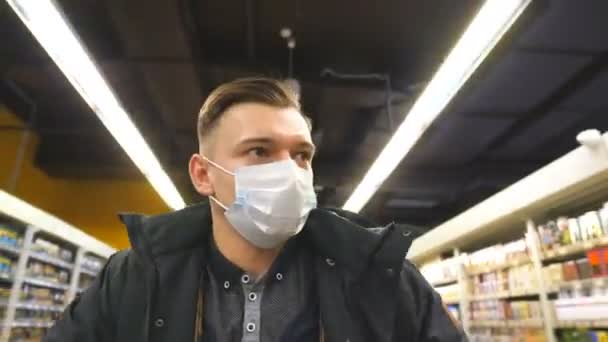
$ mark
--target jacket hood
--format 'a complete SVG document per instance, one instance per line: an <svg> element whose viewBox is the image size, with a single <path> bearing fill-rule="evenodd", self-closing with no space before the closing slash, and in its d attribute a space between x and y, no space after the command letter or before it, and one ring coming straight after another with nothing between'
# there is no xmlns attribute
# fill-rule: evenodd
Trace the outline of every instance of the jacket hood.
<svg viewBox="0 0 608 342"><path fill-rule="evenodd" d="M345 265L355 272L362 271L371 261L389 267L400 267L412 242L411 232L405 226L392 223L381 228L361 216L350 212L338 209L313 209L310 214L301 234L319 256L333 259L338 263ZM132 248L135 252L152 260L166 254L177 253L205 246L212 231L211 214L208 199L180 210L156 216L147 216L136 214L119 214L121 221L126 225Z"/></svg>

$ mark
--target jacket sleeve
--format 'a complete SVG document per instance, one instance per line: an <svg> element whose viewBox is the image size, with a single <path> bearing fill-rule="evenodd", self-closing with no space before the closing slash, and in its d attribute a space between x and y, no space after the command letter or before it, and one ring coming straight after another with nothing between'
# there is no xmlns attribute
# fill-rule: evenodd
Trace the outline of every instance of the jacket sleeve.
<svg viewBox="0 0 608 342"><path fill-rule="evenodd" d="M410 310L414 310L413 314L416 319L416 329L418 337L417 341L422 342L460 342L468 340L460 325L451 315L447 310L439 295L410 262L406 260L400 279L401 304L410 308Z"/></svg>
<svg viewBox="0 0 608 342"><path fill-rule="evenodd" d="M115 254L110 258L93 283L81 296L77 296L64 312L61 317L42 340L44 342L105 342L114 340L114 323L111 314L111 294L117 294L113 289L120 288L118 273L123 269L127 253L123 251Z"/></svg>

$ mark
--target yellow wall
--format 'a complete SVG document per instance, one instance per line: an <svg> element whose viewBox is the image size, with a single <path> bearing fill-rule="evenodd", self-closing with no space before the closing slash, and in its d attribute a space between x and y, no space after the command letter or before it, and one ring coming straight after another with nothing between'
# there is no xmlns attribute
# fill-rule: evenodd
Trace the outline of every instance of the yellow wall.
<svg viewBox="0 0 608 342"><path fill-rule="evenodd" d="M118 180L95 180L59 179L50 177L41 170L35 167L33 163L39 140L37 136L32 135L30 139L17 185L12 194L58 217L116 248L122 249L129 246L128 238L124 227L117 218L116 213L123 211L141 212L147 214L153 214L165 212L169 209L146 181ZM7 182L13 169L22 132L17 130L0 130L0 187L6 190ZM0 105L0 126L22 126L23 124L16 116Z"/></svg>

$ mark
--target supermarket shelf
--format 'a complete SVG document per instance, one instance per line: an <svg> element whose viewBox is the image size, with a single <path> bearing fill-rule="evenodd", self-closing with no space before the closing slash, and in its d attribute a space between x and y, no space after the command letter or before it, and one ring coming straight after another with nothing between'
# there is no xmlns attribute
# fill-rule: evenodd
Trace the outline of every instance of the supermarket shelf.
<svg viewBox="0 0 608 342"><path fill-rule="evenodd" d="M451 278L449 279L443 279L430 282L430 284L434 287L439 287L443 286L452 285L458 282L458 279L456 278Z"/></svg>
<svg viewBox="0 0 608 342"><path fill-rule="evenodd" d="M86 274L93 276L97 274L91 267L86 268L83 256L90 255L103 263L106 257L112 254L115 250L60 220L46 213L7 193L0 190L0 215L7 215L20 222L15 223L19 237L23 244L19 247L11 245L9 241L0 241L0 253L12 261L11 274L0 274L0 281L4 287L10 287L10 296L4 300L0 299L0 305L5 313L0 324L0 342L10 341L11 329L18 328L26 329L30 328L49 328L54 324L51 318L18 318L26 309L34 314L57 315L64 311L65 305L56 305L49 301L19 300L24 285L35 286L45 289L58 290L64 292L67 301L73 300L79 280ZM37 276L30 268L32 260L48 266L53 266L64 272L71 273L70 283L59 283L58 278ZM43 234L43 238L63 249L69 249L74 255L74 260L65 260L60 258L55 254L49 254L37 248L35 241L39 234Z"/></svg>
<svg viewBox="0 0 608 342"><path fill-rule="evenodd" d="M498 291L493 293L487 294L480 294L471 296L471 301L480 301L489 300L504 299L524 297L535 296L539 295L539 290L511 290L509 291Z"/></svg>
<svg viewBox="0 0 608 342"><path fill-rule="evenodd" d="M69 290L69 285L65 284L61 284L56 282L47 280L34 278L30 277L25 277L23 282L33 285L61 290L65 290L65 291Z"/></svg>
<svg viewBox="0 0 608 342"><path fill-rule="evenodd" d="M512 320L475 320L471 321L471 326L479 328L543 328L543 323L542 319L535 318L537 319Z"/></svg>
<svg viewBox="0 0 608 342"><path fill-rule="evenodd" d="M608 286L608 277L601 277L597 278L592 278L588 279L576 280L564 282L550 286L548 290L550 292L559 292L560 288L565 288L580 289L586 287L599 287Z"/></svg>
<svg viewBox="0 0 608 342"><path fill-rule="evenodd" d="M527 297L534 296L538 296L540 291L537 289L527 289L525 290L519 289L517 290L510 290L509 293L509 298Z"/></svg>
<svg viewBox="0 0 608 342"><path fill-rule="evenodd" d="M14 278L13 279L13 275L8 273L0 273L0 280L12 282Z"/></svg>
<svg viewBox="0 0 608 342"><path fill-rule="evenodd" d="M536 319L514 320L508 320L507 323L508 327L517 328L542 328L543 326L543 320L538 318Z"/></svg>
<svg viewBox="0 0 608 342"><path fill-rule="evenodd" d="M477 267L472 267L467 269L467 274L470 276L474 276L482 274L519 266L531 263L530 258L521 258L519 259L511 260L511 261L504 263L487 266Z"/></svg>
<svg viewBox="0 0 608 342"><path fill-rule="evenodd" d="M498 291L493 293L487 294L482 294L472 295L471 298L472 301L477 301L492 300L499 299L508 298L510 295L509 291Z"/></svg>
<svg viewBox="0 0 608 342"><path fill-rule="evenodd" d="M472 320L470 324L472 328L473 327L479 327L483 328L488 327L498 327L496 328L503 327L507 327L507 321L505 320Z"/></svg>
<svg viewBox="0 0 608 342"><path fill-rule="evenodd" d="M92 277L96 277L98 273L98 271L94 271L86 268L85 267L81 267L80 269L80 273L88 275Z"/></svg>
<svg viewBox="0 0 608 342"><path fill-rule="evenodd" d="M41 303L31 302L22 302L16 304L16 308L19 309L31 310L36 311L43 311L62 312L64 311L64 307L59 305L39 304Z"/></svg>
<svg viewBox="0 0 608 342"><path fill-rule="evenodd" d="M460 304L460 303L459 299L455 298L456 299L450 299L442 301L445 303L443 304L450 305L456 305Z"/></svg>
<svg viewBox="0 0 608 342"><path fill-rule="evenodd" d="M48 321L44 322L36 321L14 321L11 326L14 328L49 328L53 326L54 322Z"/></svg>
<svg viewBox="0 0 608 342"><path fill-rule="evenodd" d="M584 252L592 249L596 247L608 245L608 236L604 236L597 239L586 241L579 243L560 247L544 252L542 257L543 261L550 261L559 260L573 255L580 254Z"/></svg>
<svg viewBox="0 0 608 342"><path fill-rule="evenodd" d="M556 328L608 328L608 320L598 320L594 321L557 321L555 325Z"/></svg>
<svg viewBox="0 0 608 342"><path fill-rule="evenodd" d="M35 259L42 262L56 266L69 270L71 270L74 268L74 264L66 262L58 258L52 257L41 253L35 252L31 252L30 254L30 258Z"/></svg>
<svg viewBox="0 0 608 342"><path fill-rule="evenodd" d="M19 255L21 251L21 249L17 247L12 246L4 243L0 243L0 251L4 251L10 253L14 255Z"/></svg>

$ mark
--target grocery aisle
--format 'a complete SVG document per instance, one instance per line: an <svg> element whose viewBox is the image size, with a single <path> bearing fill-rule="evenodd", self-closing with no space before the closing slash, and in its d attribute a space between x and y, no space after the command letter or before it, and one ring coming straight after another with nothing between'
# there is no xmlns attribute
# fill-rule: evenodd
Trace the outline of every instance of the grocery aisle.
<svg viewBox="0 0 608 342"><path fill-rule="evenodd" d="M0 210L0 310L3 323L0 341L21 342L38 341L60 316L68 304L91 284L114 249L90 237L83 238L84 234L76 228L35 208L4 192L0 192L1 205ZM30 221L27 217L36 217L36 221Z"/></svg>
<svg viewBox="0 0 608 342"><path fill-rule="evenodd" d="M564 157L554 165L550 165L464 213L460 219L455 218L453 223L459 225L489 207L501 203L503 207L494 211L497 216L489 218L486 224L474 225L465 233L473 237L454 244L455 251L443 250L453 256L445 258L425 254L420 262L422 273L440 294L450 310L463 324L473 341L602 341L608 338L608 201L608 192L605 184L608 168L601 154L592 155L603 169L599 174L581 175L577 183L567 183L568 187L561 188L560 180L531 187L532 183L572 161L571 157L589 151L586 145ZM517 200L510 202L506 199L517 193L518 189L526 189L531 197L529 207L526 201ZM490 235L481 234L486 230L493 231ZM571 192L572 187L579 187L579 191ZM539 192L545 197L534 198ZM449 221L445 227L455 227ZM487 243L490 241L505 241L497 243ZM519 214L510 215L511 210ZM528 215L527 223L524 214Z"/></svg>

